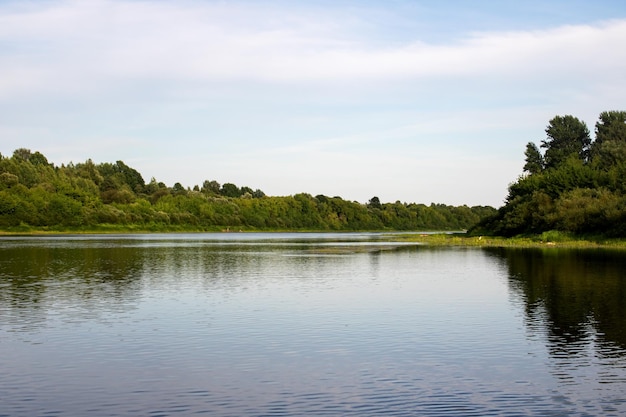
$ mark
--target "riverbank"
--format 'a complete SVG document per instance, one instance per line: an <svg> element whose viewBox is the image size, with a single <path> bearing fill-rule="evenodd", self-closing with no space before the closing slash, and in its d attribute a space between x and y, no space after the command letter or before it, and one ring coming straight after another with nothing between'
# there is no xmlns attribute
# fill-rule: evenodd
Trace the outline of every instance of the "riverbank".
<svg viewBox="0 0 626 417"><path fill-rule="evenodd" d="M541 235L525 237L515 237L471 236L456 233L450 234L426 234L422 233L394 235L394 239L411 242L419 242L431 246L487 247L545 248L603 248L626 249L626 240L622 239L613 239L601 237L575 237L554 232L548 232Z"/></svg>

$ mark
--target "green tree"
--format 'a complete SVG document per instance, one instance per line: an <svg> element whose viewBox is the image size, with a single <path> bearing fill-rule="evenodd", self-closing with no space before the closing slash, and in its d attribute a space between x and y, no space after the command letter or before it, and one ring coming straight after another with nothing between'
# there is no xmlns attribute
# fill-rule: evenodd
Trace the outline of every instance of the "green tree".
<svg viewBox="0 0 626 417"><path fill-rule="evenodd" d="M570 115L564 116L555 116L549 123L545 131L547 136L546 139L542 140L541 147L546 149L544 156L546 168L556 168L573 154L585 162L588 160L591 141L590 134L586 124L575 117Z"/></svg>
<svg viewBox="0 0 626 417"><path fill-rule="evenodd" d="M84 163L80 163L76 164L75 169L78 176L92 180L96 185L100 186L104 180L103 176L101 174L96 166L91 159L87 159Z"/></svg>
<svg viewBox="0 0 626 417"><path fill-rule="evenodd" d="M240 189L234 184L230 183L227 183L223 184L220 190L220 194L227 197L240 197L242 194Z"/></svg>
<svg viewBox="0 0 626 417"><path fill-rule="evenodd" d="M136 170L128 166L122 161L117 161L116 164L118 170L123 176L125 182L130 188L133 192L138 193L143 192L145 186L145 182L141 174Z"/></svg>
<svg viewBox="0 0 626 417"><path fill-rule="evenodd" d="M186 189L182 185L180 182L176 182L173 187L172 189L172 193L175 195L186 195L187 193Z"/></svg>
<svg viewBox="0 0 626 417"><path fill-rule="evenodd" d="M261 198L265 197L265 193L261 190L260 189L256 189L252 194L252 197L255 198Z"/></svg>
<svg viewBox="0 0 626 417"><path fill-rule="evenodd" d="M13 153L13 158L20 161L29 161L30 158L32 154L31 150L26 148L17 148Z"/></svg>
<svg viewBox="0 0 626 417"><path fill-rule="evenodd" d="M123 161L117 161L115 164L105 163L98 165L98 170L104 179L100 185L102 192L111 189L120 189L126 184L130 190L135 193L140 193L144 191L145 187L145 181L139 172L128 166Z"/></svg>
<svg viewBox="0 0 626 417"><path fill-rule="evenodd" d="M49 165L49 163L47 159L44 155L37 151L30 156L29 161L34 165Z"/></svg>
<svg viewBox="0 0 626 417"><path fill-rule="evenodd" d="M201 188L201 191L206 194L214 194L216 195L220 193L220 185L217 181L213 180L209 181L210 180L205 180Z"/></svg>
<svg viewBox="0 0 626 417"><path fill-rule="evenodd" d="M167 186L163 183L161 182L157 182L157 181L153 176L149 182L145 187L144 191L145 190L146 194L150 195L160 190L166 190Z"/></svg>
<svg viewBox="0 0 626 417"><path fill-rule="evenodd" d="M525 156L526 156L525 163L523 170L531 174L535 174L539 173L543 170L544 166L544 158L536 144L532 142L529 142L526 147Z"/></svg>
<svg viewBox="0 0 626 417"><path fill-rule="evenodd" d="M373 196L369 201L368 200L367 207L374 209L381 209L382 207L380 200L377 196Z"/></svg>
<svg viewBox="0 0 626 417"><path fill-rule="evenodd" d="M609 170L613 167L626 162L626 111L608 111L601 113L598 121L595 126L596 138L592 146L591 153L592 160L598 168L605 170Z"/></svg>
<svg viewBox="0 0 626 417"><path fill-rule="evenodd" d="M595 144L600 144L607 141L617 141L626 142L626 111L605 111L600 114L599 119L595 126Z"/></svg>

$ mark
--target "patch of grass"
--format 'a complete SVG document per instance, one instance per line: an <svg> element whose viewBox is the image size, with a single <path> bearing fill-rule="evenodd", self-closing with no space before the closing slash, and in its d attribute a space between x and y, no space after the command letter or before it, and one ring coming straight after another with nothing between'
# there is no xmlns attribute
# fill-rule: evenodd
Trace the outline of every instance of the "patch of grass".
<svg viewBox="0 0 626 417"><path fill-rule="evenodd" d="M574 241L578 240L571 235L571 234L559 231L553 230L544 232L539 236L539 240L543 242L567 242Z"/></svg>
<svg viewBox="0 0 626 417"><path fill-rule="evenodd" d="M487 247L507 247L530 248L548 248L552 247L569 248L598 248L602 247L611 248L626 249L626 240L622 239L588 238L574 236L560 232L546 232L540 235L527 237L523 236L510 238L486 236L470 236L462 234L422 234L418 233L412 234L394 235L394 239L402 241L419 242L431 246Z"/></svg>

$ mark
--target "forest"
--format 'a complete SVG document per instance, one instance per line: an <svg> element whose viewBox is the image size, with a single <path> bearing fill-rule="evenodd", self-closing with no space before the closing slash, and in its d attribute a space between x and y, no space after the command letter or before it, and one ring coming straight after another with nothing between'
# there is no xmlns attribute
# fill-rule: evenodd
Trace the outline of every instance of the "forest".
<svg viewBox="0 0 626 417"><path fill-rule="evenodd" d="M524 172L509 187L505 203L495 214L484 219L471 229L471 233L503 236L534 235L552 231L581 236L626 237L626 111L605 111L600 114L595 126L595 137L593 141L586 123L571 115L556 116L550 120L545 130L546 136L538 147L533 141L526 144Z"/></svg>
<svg viewBox="0 0 626 417"><path fill-rule="evenodd" d="M486 206L450 206L442 204L382 203L378 197L372 197L366 204L323 195L314 196L304 193L288 196L267 196L261 190L229 183L220 184L213 180L205 180L201 186L185 187L178 182L169 187L153 178L147 183L139 172L121 161L113 163L95 163L90 159L81 163L70 163L54 166L42 153L19 147L11 156L0 155L0 230L11 232L52 231L244 231L267 230L353 231L360 230L464 230L496 212L496 208Z"/></svg>

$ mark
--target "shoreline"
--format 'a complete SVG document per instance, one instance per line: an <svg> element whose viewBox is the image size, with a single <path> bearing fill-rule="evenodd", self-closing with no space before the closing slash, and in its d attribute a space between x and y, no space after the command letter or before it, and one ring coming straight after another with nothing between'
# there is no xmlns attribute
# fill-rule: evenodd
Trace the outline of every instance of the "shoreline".
<svg viewBox="0 0 626 417"><path fill-rule="evenodd" d="M387 230L297 230L270 229L266 230L230 230L219 228L208 230L188 229L184 228L161 230L152 230L141 228L105 228L90 230L0 230L0 238L7 237L93 235L105 235L120 234L124 235L137 234L165 234L186 233L190 234L217 233L234 234L243 233L384 233L380 241L393 242L414 242L429 246L446 247L507 248L532 248L551 249L555 248L584 249L602 248L626 250L626 239L598 237L591 238L562 235L557 232L551 232L536 236L514 237L470 236L458 231L409 231Z"/></svg>

